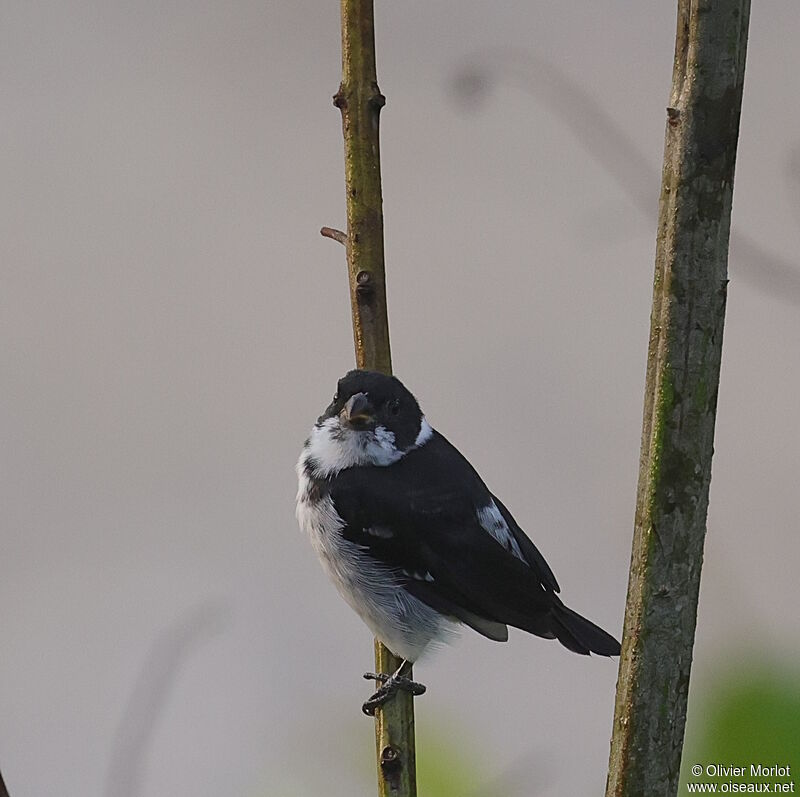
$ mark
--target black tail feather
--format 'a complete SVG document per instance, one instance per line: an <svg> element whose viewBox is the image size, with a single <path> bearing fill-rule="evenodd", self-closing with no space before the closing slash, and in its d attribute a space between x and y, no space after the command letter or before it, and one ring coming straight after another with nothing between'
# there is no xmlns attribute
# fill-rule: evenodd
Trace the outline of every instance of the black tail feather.
<svg viewBox="0 0 800 797"><path fill-rule="evenodd" d="M620 652L620 643L613 637L601 628L564 605L559 601L558 605L554 606L551 612L551 627L556 637L565 647L574 652L585 655L592 653L604 656L618 656Z"/></svg>

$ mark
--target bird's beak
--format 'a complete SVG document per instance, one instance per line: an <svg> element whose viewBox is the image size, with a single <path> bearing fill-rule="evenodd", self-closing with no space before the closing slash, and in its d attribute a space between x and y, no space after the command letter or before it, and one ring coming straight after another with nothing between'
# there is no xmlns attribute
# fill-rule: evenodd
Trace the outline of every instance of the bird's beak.
<svg viewBox="0 0 800 797"><path fill-rule="evenodd" d="M364 430L370 428L374 425L374 410L365 393L356 393L347 401L339 417L345 425L357 430Z"/></svg>

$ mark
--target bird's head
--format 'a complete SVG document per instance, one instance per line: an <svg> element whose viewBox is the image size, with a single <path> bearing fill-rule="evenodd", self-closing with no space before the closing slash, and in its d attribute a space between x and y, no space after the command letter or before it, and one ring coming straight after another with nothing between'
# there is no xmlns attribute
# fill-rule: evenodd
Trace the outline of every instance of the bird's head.
<svg viewBox="0 0 800 797"><path fill-rule="evenodd" d="M357 465L385 466L397 461L411 450L424 444L432 433L413 394L395 377L371 371L353 370L340 379L331 403L316 423L306 447L308 453L327 474Z"/></svg>

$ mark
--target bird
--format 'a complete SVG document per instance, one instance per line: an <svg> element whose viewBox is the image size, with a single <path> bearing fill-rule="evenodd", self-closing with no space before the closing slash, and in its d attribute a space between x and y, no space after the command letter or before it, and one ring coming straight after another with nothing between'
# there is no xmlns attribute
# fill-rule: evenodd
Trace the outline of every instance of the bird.
<svg viewBox="0 0 800 797"><path fill-rule="evenodd" d="M430 425L414 396L397 377L356 368L340 379L331 403L315 423L297 462L298 490L296 500L297 519L338 591L374 634L402 663L394 673L365 673L382 685L361 708L369 715L401 689L420 695L426 688L404 676L402 672L432 646L449 641L464 625L493 641L507 641L509 625L545 639L557 639L566 649L582 655L619 656L621 644L610 634L566 606L559 597L560 587L546 559L460 451Z"/></svg>

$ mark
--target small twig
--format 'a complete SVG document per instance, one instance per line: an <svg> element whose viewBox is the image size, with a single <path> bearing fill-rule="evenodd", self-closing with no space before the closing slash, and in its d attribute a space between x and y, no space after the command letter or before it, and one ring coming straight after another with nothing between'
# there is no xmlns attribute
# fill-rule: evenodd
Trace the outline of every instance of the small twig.
<svg viewBox="0 0 800 797"><path fill-rule="evenodd" d="M337 241L343 245L347 246L347 234L337 229L324 226L320 230L321 236Z"/></svg>

